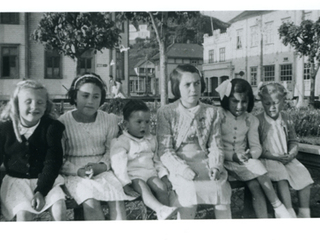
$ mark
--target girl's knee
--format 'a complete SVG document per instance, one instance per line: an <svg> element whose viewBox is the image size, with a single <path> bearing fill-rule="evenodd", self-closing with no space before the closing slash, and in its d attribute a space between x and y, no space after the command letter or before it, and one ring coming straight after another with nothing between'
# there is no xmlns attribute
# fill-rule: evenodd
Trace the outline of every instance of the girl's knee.
<svg viewBox="0 0 320 240"><path fill-rule="evenodd" d="M84 200L83 205L82 203L84 209L89 208L94 208L101 207L100 201L99 201L95 199L89 199L85 201Z"/></svg>
<svg viewBox="0 0 320 240"><path fill-rule="evenodd" d="M19 211L16 215L16 220L19 221L32 221L34 216L34 214L28 211L27 211L21 210L23 211Z"/></svg>
<svg viewBox="0 0 320 240"><path fill-rule="evenodd" d="M247 187L251 190L249 191L255 191L259 189L261 189L260 184L258 181L259 180L254 179L252 180L246 182Z"/></svg>

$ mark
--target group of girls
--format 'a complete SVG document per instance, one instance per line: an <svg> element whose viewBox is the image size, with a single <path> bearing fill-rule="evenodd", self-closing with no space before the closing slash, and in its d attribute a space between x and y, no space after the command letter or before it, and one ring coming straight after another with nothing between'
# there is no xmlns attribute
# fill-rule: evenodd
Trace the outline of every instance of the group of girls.
<svg viewBox="0 0 320 240"><path fill-rule="evenodd" d="M205 89L205 84L200 71L192 65L185 64L177 67L170 75L172 92L177 100L159 109L157 113L157 133L155 137L149 132L150 110L144 102L139 100L129 100L123 110L123 128L120 132L118 117L99 110L106 96L106 85L99 75L88 73L74 79L68 93L70 103L76 107L55 120L53 106L46 88L38 82L31 80L25 80L19 83L8 104L1 114L0 135L0 164L4 164L6 171L1 187L1 210L5 218L11 221L15 216L17 221L31 221L34 215L49 209L54 220L66 220L65 191L61 189L62 184L78 204L82 204L85 220L104 220L105 216L101 206L101 201L108 202L111 221L126 219L125 200L133 200L140 196L146 205L157 213L157 219L170 219L177 216L178 219L194 219L198 204L207 204L214 205L215 218L231 219L230 203L231 199L230 180L234 179L245 182L252 194L253 206L257 218L268 218L266 198L273 207L276 217L281 218L297 217L292 207L289 187L298 191L299 205L298 217L310 217L309 201L310 185L314 182L305 167L295 159L298 151L298 144L292 121L282 111L285 102L286 90L280 83L263 84L259 89L259 96L265 111L256 117L250 113L254 105L254 97L250 84L242 79L226 80L216 89L220 96L221 108L205 104L199 100ZM272 182L276 182L278 193L274 190Z"/></svg>

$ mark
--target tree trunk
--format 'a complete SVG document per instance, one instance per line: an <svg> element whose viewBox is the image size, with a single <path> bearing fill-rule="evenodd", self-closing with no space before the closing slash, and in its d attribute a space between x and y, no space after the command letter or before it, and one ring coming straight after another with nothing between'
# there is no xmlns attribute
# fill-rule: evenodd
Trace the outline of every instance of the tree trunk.
<svg viewBox="0 0 320 240"><path fill-rule="evenodd" d="M297 85L297 80L295 80L294 90L293 94L294 94L296 89L297 89L298 98L298 102L296 103L295 107L300 108L305 106L305 100L304 102L305 92L305 83L304 78L303 74L304 76L303 72L299 78L301 77L301 79L302 77L301 86L300 89ZM307 58L303 57L303 68L306 60L306 59ZM296 58L297 54L296 56L295 54L295 60Z"/></svg>
<svg viewBox="0 0 320 240"><path fill-rule="evenodd" d="M311 72L310 89L309 106L314 107L314 102L315 88L315 84L316 72L317 72L315 68L315 64L313 63L311 63Z"/></svg>
<svg viewBox="0 0 320 240"><path fill-rule="evenodd" d="M76 67L75 70L75 77L77 77L80 73L80 65L79 58L76 58L74 59Z"/></svg>
<svg viewBox="0 0 320 240"><path fill-rule="evenodd" d="M167 72L167 62L166 49L165 42L161 40L159 48L160 52L160 81L161 89L160 93L161 99L161 106L163 106L167 104L168 102L168 89Z"/></svg>
<svg viewBox="0 0 320 240"><path fill-rule="evenodd" d="M304 94L305 90L304 83L304 79L302 79L302 82L301 87L299 90L297 87L298 97L298 101L296 105L297 108L300 108L304 106Z"/></svg>

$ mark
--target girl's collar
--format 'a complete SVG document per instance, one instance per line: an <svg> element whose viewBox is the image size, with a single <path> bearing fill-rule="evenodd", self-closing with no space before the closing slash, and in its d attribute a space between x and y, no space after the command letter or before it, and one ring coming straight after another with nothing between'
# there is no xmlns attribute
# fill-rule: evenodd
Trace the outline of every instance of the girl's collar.
<svg viewBox="0 0 320 240"><path fill-rule="evenodd" d="M192 114L196 114L199 110L201 106L201 102L199 101L198 100L198 104L195 106L191 108L186 108L182 103L180 99L179 101L179 105L180 109L181 109L188 112Z"/></svg>
<svg viewBox="0 0 320 240"><path fill-rule="evenodd" d="M145 140L150 140L152 138L151 134L146 135L142 138L138 138L133 136L125 130L123 130L123 135L124 135L133 140L139 142Z"/></svg>
<svg viewBox="0 0 320 240"><path fill-rule="evenodd" d="M269 124L277 124L275 123L281 124L282 120L281 112L279 115L277 119L275 120L270 117L264 112L264 116L266 120Z"/></svg>
<svg viewBox="0 0 320 240"><path fill-rule="evenodd" d="M232 114L229 110L223 109L224 113L225 111L226 116L230 118L238 120L236 119L240 119L246 116L247 114L247 112L245 112L241 115L237 117Z"/></svg>
<svg viewBox="0 0 320 240"><path fill-rule="evenodd" d="M70 113L75 122L85 124L87 124L96 122L97 119L99 115L99 111L98 109L96 113L95 113L96 115L94 121L85 122L81 121L78 121L80 120L76 118L74 114L77 110L78 109L73 109L75 110L70 111Z"/></svg>

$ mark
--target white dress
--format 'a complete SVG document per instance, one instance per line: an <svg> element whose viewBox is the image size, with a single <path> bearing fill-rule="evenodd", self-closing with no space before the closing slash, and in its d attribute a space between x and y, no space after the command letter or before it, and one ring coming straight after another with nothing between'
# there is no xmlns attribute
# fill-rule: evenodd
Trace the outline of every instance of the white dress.
<svg viewBox="0 0 320 240"><path fill-rule="evenodd" d="M288 136L290 131L290 135L293 135L292 131L294 130L289 129L288 123L282 118L281 114L278 119L274 120L269 117L264 113L264 114L259 115L260 125L260 136L262 143L263 151L268 151L272 153L283 154L287 153L288 149L287 141L292 138ZM279 161L268 159L262 158L261 160L264 165L268 171L268 174L271 180L276 182L283 180L287 180L292 188L296 190L300 190L313 183L313 181L307 169L296 159L294 159L290 162L285 165Z"/></svg>
<svg viewBox="0 0 320 240"><path fill-rule="evenodd" d="M131 200L135 198L127 196L124 192L121 184L114 174L112 170L107 171L95 176L91 179L82 178L77 176L77 170L89 163L95 163L104 162L110 169L110 146L111 140L117 136L118 130L118 119L116 115L112 114L108 114L102 111L98 110L95 122L89 123L85 123L77 122L74 118L71 111L64 114L59 119L65 126L66 129L63 136L63 142L65 157L65 161L61 171L65 178L65 184L71 195L75 200L79 204L91 198L101 201L114 201Z"/></svg>
<svg viewBox="0 0 320 240"><path fill-rule="evenodd" d="M111 145L111 162L112 168L115 174L123 186L131 183L133 179L140 179L146 182L153 177L157 177L161 178L166 175L168 175L168 171L163 165L158 157L157 150L157 144L156 137L150 134L145 136L142 138L137 138L130 135L127 131L123 131L123 134L119 137L112 140Z"/></svg>

